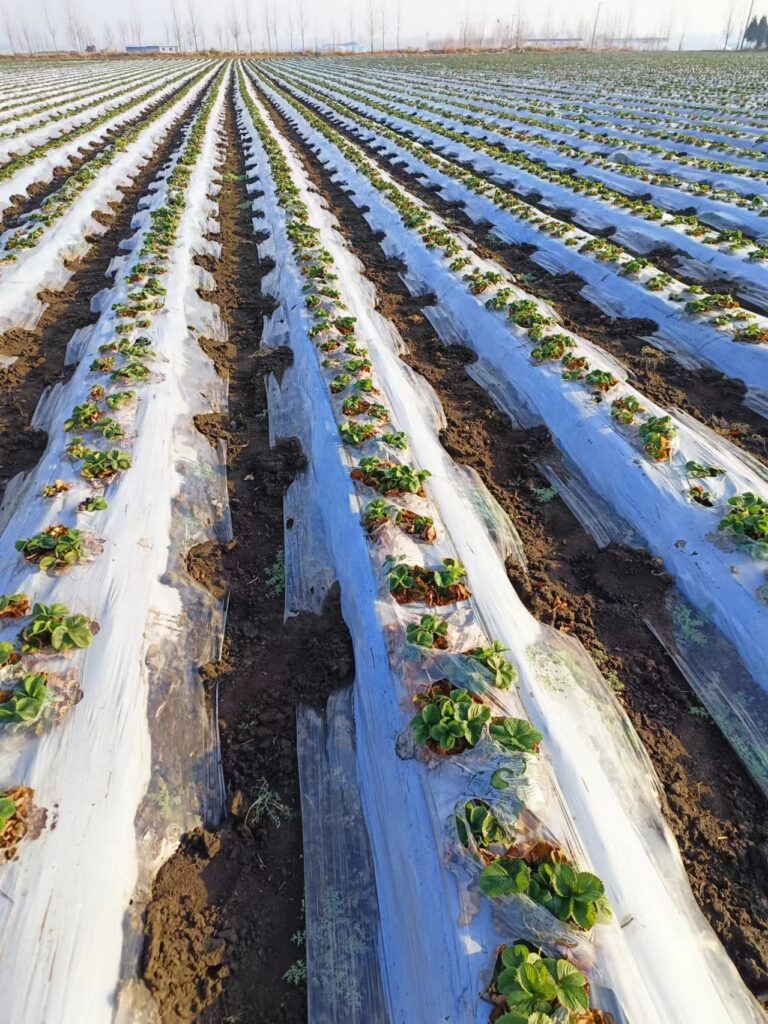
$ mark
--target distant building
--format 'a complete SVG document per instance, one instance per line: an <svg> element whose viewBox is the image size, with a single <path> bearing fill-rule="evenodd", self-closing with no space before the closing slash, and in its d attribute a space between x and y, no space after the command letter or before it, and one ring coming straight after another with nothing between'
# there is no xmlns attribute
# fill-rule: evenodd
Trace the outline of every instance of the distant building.
<svg viewBox="0 0 768 1024"><path fill-rule="evenodd" d="M363 52L364 48L363 45L355 41L349 41L347 42L329 43L323 44L319 47L319 51L325 51L338 52L342 51L349 52Z"/></svg>
<svg viewBox="0 0 768 1024"><path fill-rule="evenodd" d="M85 52L88 53L96 53L97 49L95 45L93 44L88 44L86 47Z"/></svg>
<svg viewBox="0 0 768 1024"><path fill-rule="evenodd" d="M135 45L125 47L127 53L139 54L160 53L175 53L179 52L179 46L167 45L148 44L139 46Z"/></svg>

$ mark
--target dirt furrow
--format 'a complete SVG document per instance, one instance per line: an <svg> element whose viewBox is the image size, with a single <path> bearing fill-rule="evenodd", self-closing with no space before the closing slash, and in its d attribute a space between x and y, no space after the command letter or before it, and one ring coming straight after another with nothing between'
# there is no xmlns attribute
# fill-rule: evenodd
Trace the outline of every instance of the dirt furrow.
<svg viewBox="0 0 768 1024"><path fill-rule="evenodd" d="M162 1023L243 1021L257 1024L303 1024L306 1020L306 994L303 982L291 985L282 976L293 966L300 980L303 949L303 870L295 727L296 703L324 704L329 692L353 680L353 655L336 594L329 599L322 615L300 615L283 624L283 493L305 460L295 438L269 448L265 377L290 365L290 350L260 350L261 320L275 305L260 286L271 265L259 260L250 211L239 207L247 198L244 161L230 95L226 112L227 155L219 204L221 259L200 261L215 277L215 289L204 296L219 305L230 336L226 344L203 342L205 350L229 383L229 414L201 418L196 425L213 442L226 439L229 495L235 541L225 548L208 544L189 553L188 569L200 582L229 597L226 638L222 661L204 667L203 674L211 693L218 686L223 762L232 815L220 831L191 834L157 876L147 917L143 976L158 1004Z"/></svg>
<svg viewBox="0 0 768 1024"><path fill-rule="evenodd" d="M531 612L540 620L575 635L586 646L624 704L651 757L666 794L665 814L676 837L698 902L750 988L764 1000L768 997L768 941L763 924L768 913L768 832L765 801L717 728L705 719L691 714L699 701L644 623L645 614L659 611L671 581L658 561L645 552L612 545L600 550L538 473L535 464L550 443L546 430L516 431L464 369L473 355L457 347L444 348L398 276L398 264L383 255L377 238L356 206L272 104L267 103L276 124L297 149L315 187L322 193L377 291L379 312L395 323L408 346L406 361L434 387L448 418L441 442L457 462L472 466L512 518L523 542L529 568L527 573L510 563L508 575Z"/></svg>

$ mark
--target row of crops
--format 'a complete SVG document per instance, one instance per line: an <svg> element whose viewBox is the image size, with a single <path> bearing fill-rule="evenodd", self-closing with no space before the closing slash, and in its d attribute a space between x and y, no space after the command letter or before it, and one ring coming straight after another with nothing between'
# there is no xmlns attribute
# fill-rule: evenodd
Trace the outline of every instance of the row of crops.
<svg viewBox="0 0 768 1024"><path fill-rule="evenodd" d="M647 394L622 360L572 324L450 217L451 205L557 274L579 276L584 298L605 315L645 323L643 341L690 370L740 381L750 414L768 414L768 125L727 73L708 90L674 81L666 91L596 82L588 100L573 79L543 66L532 87L479 61L174 60L6 70L0 105L0 337L35 331L136 181L143 190L86 320L69 337L62 369L45 387L27 429L45 432L42 456L8 483L0 509L0 973L10 1022L152 1019L138 964L143 916L154 876L193 828L220 824L231 793L221 765L215 695L204 691L199 668L221 656L225 599L193 580L186 556L195 545L232 540L224 442L210 443L198 427L209 414L228 414L227 386L206 352L227 337L207 268L221 257L219 192L228 145L244 154L246 203L273 311L252 329L263 349L290 349L290 366L267 380L270 441L297 439L307 464L285 491L286 612L316 611L335 580L354 653L354 772L330 785L355 789L368 842L305 836L309 1020L531 1024L761 1023L765 1016L701 911L668 823L655 770L615 691L577 640L534 617L511 582L510 565L525 570L525 553L514 524L482 481L440 442L446 422L437 392L407 364L407 346L328 201L332 184L361 214L445 345L460 344L476 357L470 371L516 428L544 427L579 493L582 525L624 531L660 560L686 607L729 645L737 686L715 679L708 648L686 662L687 679L763 791L768 793L768 479L765 460L696 418ZM362 879L371 877L376 939L363 973L354 929ZM319 880L333 858L347 863L329 924ZM0 373L16 361L0 349Z"/></svg>

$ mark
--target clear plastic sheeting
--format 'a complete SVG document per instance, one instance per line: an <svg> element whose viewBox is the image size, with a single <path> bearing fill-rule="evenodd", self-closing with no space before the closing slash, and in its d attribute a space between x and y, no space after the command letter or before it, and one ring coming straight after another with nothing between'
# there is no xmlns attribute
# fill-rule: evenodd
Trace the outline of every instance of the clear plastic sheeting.
<svg viewBox="0 0 768 1024"><path fill-rule="evenodd" d="M388 1024L389 1018L380 972L381 956L380 920L370 844L361 802L357 764L352 688L331 695L324 715L303 706L297 716L297 743L304 842L305 906L307 964L308 1020L315 1024Z"/></svg>
<svg viewBox="0 0 768 1024"><path fill-rule="evenodd" d="M764 739L768 733L768 697L754 686L737 653L707 618L694 608L677 592L673 591L668 597L665 606L647 620L647 624L684 676L706 710L701 712L710 716L725 736L764 793L768 796L768 747Z"/></svg>
<svg viewBox="0 0 768 1024"><path fill-rule="evenodd" d="M461 285L441 256L426 248L418 235L404 227L397 211L343 155L267 85L264 91L293 118L301 134L337 172L338 180L350 186L354 203L367 206L366 218L373 228L385 232L389 252L397 251L424 288L437 294L443 317L452 319L452 341L460 331L466 345L495 370L497 379L535 410L548 427L558 448L594 491L641 536L650 550L663 559L687 599L708 614L737 649L758 685L768 693L768 606L756 596L766 579L763 566L717 531L724 500L736 494L764 489L763 478L741 452L696 422L675 413L678 435L675 452L667 463L654 463L644 456L639 437L614 425L607 402L596 403L586 389L562 382L558 363L534 364L524 337L476 297ZM725 475L712 482L713 507L706 508L690 500L685 465L689 459L725 469ZM650 415L662 416L668 413L624 383L613 394L632 394ZM605 353L579 337L578 348L597 366L606 363ZM471 263L483 270L502 271L498 265L474 257ZM527 294L513 287L512 295L525 299Z"/></svg>
<svg viewBox="0 0 768 1024"><path fill-rule="evenodd" d="M374 858L390 1018L399 1024L441 1021L481 1024L491 1011L480 999L497 946L530 935L548 947L569 950L590 975L594 1003L615 1013L617 1022L673 1024L693 1019L699 1024L758 1024L764 1018L696 906L676 847L660 811L658 783L644 751L619 704L580 644L535 622L517 598L494 541L438 439L430 388L403 369L361 280L359 268L288 143L276 139L325 249L331 254L359 337L367 348L394 426L407 433L410 464L431 470L425 505L437 531L427 556L416 540L390 525L369 539L359 527L364 498L349 477L354 461L339 439L336 403L307 332L311 322L302 300L302 278L295 266L265 154L247 110L238 104L251 155L262 170L255 225L270 228L277 265L264 286L282 302L272 318L289 332L294 361L273 398L293 409L293 428L310 460L307 473L322 494L323 529L341 586L343 613L352 637L356 662L355 717L362 804ZM554 837L580 867L598 873L614 910L613 922L581 933L517 898L494 902L480 896L472 879L443 870L451 853L451 816L467 799L495 800L494 773L502 768L525 812L512 817L522 839L534 829ZM541 752L535 759L508 753L489 735L473 749L451 758L417 751L408 725L416 695L442 679L470 686L496 715L527 717L543 735ZM406 626L417 623L421 608L392 601L384 572L386 556L394 551L407 562L458 557L466 567L471 599L445 607L451 651L420 651L403 641ZM519 670L520 686L497 690L466 655L489 637L501 641Z"/></svg>
<svg viewBox="0 0 768 1024"><path fill-rule="evenodd" d="M64 264L82 256L88 249L87 237L91 234L101 234L107 229L93 217L95 211L108 212L110 202L121 198L120 186L133 177L141 165L151 158L160 140L179 116L194 105L216 74L214 68L191 91L170 108L124 150L82 191L67 213L45 232L45 237L33 248L22 252L14 263L3 266L0 276L0 332L16 327L32 330L46 308L38 295L45 290L61 290L73 272Z"/></svg>
<svg viewBox="0 0 768 1024"><path fill-rule="evenodd" d="M105 487L109 507L92 517L76 510L79 501L96 493L63 452L67 437L63 422L95 381L88 368L100 345L114 340L115 312L107 308L88 335L79 334L74 347L81 358L71 377L46 397L39 414L49 433L48 445L36 468L7 489L4 508L6 526L0 538L2 593L25 592L33 602L61 602L99 624L93 645L71 658L56 657L44 670L71 673L83 699L48 731L4 733L0 747L0 784L24 780L50 814L49 827L2 870L0 983L4 992L4 1014L16 1024L104 1024L114 1018L120 974L129 979L125 950L135 948L135 930L152 871L172 852L182 832L205 820L216 821L224 805L215 727L198 674L199 663L216 655L223 627L223 609L219 601L184 573L184 557L190 545L217 536L228 538L227 492L221 456L195 431L194 416L222 408L227 395L195 337L196 331L216 332L214 309L198 297L193 255L208 251L202 236L216 208L205 196L219 160L217 138L225 94L220 88L186 195L186 204L168 260L163 310L146 330L156 354L151 380L140 389L135 405L116 412L130 442L131 470ZM62 576L33 571L14 549L15 540L72 517L78 527L91 533L100 553ZM126 278L139 257L145 226L143 217L111 288L113 300L122 300L131 286ZM166 179L181 152L179 148L152 196L153 209L164 204ZM47 501L40 498L42 487L56 480L70 484L67 492ZM121 994L120 1003L134 1022L132 981Z"/></svg>

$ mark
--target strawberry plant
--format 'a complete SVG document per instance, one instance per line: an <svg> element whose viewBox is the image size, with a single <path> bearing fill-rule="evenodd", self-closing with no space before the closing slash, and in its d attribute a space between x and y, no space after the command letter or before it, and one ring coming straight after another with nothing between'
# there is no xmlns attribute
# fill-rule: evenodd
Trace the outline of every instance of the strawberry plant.
<svg viewBox="0 0 768 1024"><path fill-rule="evenodd" d="M23 593L15 593L7 595L0 595L0 619L14 619L23 617L27 614L30 606L29 599Z"/></svg>
<svg viewBox="0 0 768 1024"><path fill-rule="evenodd" d="M489 731L491 738L506 750L512 753L537 753L543 736L530 723L523 719L507 717L493 718Z"/></svg>
<svg viewBox="0 0 768 1024"><path fill-rule="evenodd" d="M558 919L589 931L595 924L608 922L611 917L611 909L606 897L603 884L598 877L589 872L580 872L567 862L550 863L546 861L533 868L522 859L502 857L492 862L483 869L479 877L479 885L484 894L492 898L524 894L547 909Z"/></svg>
<svg viewBox="0 0 768 1024"><path fill-rule="evenodd" d="M340 435L344 443L354 446L358 446L377 435L377 429L373 424L367 423L359 423L350 421L346 421L340 425L339 429Z"/></svg>
<svg viewBox="0 0 768 1024"><path fill-rule="evenodd" d="M457 754L478 745L490 716L490 709L481 703L465 689L451 689L442 684L436 684L424 695L419 695L416 699L422 710L410 721L415 740L420 745L427 745L438 753Z"/></svg>
<svg viewBox="0 0 768 1024"><path fill-rule="evenodd" d="M670 415L664 416L653 416L638 428L644 443L644 450L656 461L668 461L671 454L671 442L677 434L677 429L674 425Z"/></svg>
<svg viewBox="0 0 768 1024"><path fill-rule="evenodd" d="M16 802L5 793L0 793L0 834L3 833L8 823L14 816L17 810Z"/></svg>
<svg viewBox="0 0 768 1024"><path fill-rule="evenodd" d="M88 647L94 638L89 620L83 615L70 615L67 607L62 604L45 605L37 603L32 608L32 619L29 625L23 628L20 634L23 652L38 651L51 646L56 652Z"/></svg>
<svg viewBox="0 0 768 1024"><path fill-rule="evenodd" d="M504 655L507 649L498 641L493 641L489 647L478 647L465 652L466 656L483 666L492 676L492 685L499 689L507 689L518 682L518 673L515 667Z"/></svg>
<svg viewBox="0 0 768 1024"><path fill-rule="evenodd" d="M387 432L382 435L382 441L391 447L397 450L407 450L408 444L407 435L403 432Z"/></svg>
<svg viewBox="0 0 768 1024"><path fill-rule="evenodd" d="M474 846L485 849L494 844L504 844L507 839L506 831L487 803L482 800L470 800L464 804L460 813L455 814L454 818L460 842L467 848Z"/></svg>
<svg viewBox="0 0 768 1024"><path fill-rule="evenodd" d="M387 462L375 456L361 458L358 466L351 474L352 479L360 481L387 496L409 493L424 497L423 483L431 475L428 470L415 470L408 466Z"/></svg>
<svg viewBox="0 0 768 1024"><path fill-rule="evenodd" d="M685 466L686 476L694 478L700 478L719 477L725 475L725 470L720 468L700 463L694 460L688 460Z"/></svg>
<svg viewBox="0 0 768 1024"><path fill-rule="evenodd" d="M6 666L15 664L20 660L21 656L15 647L14 644L8 641L0 641L0 668Z"/></svg>
<svg viewBox="0 0 768 1024"><path fill-rule="evenodd" d="M624 425L628 425L633 423L636 415L644 411L643 407L635 397L630 395L622 398L616 399L611 403L611 416Z"/></svg>
<svg viewBox="0 0 768 1024"><path fill-rule="evenodd" d="M768 556L768 502L751 491L728 498L729 512L719 523L718 529L731 535L737 543L750 543L752 554L762 557Z"/></svg>
<svg viewBox="0 0 768 1024"><path fill-rule="evenodd" d="M0 724L27 723L34 722L41 714L45 705L51 700L51 692L47 686L47 678L45 674L37 673L31 673L26 675L18 682L4 699L0 693Z"/></svg>
<svg viewBox="0 0 768 1024"><path fill-rule="evenodd" d="M108 507L108 502L101 496L87 498L78 505L78 511L85 513L92 513L97 511L106 510Z"/></svg>
<svg viewBox="0 0 768 1024"><path fill-rule="evenodd" d="M64 427L65 431L80 430L87 430L93 428L100 420L104 418L104 413L95 402L91 402L75 406L69 419L65 420Z"/></svg>
<svg viewBox="0 0 768 1024"><path fill-rule="evenodd" d="M88 479L110 480L119 472L125 471L131 467L131 456L127 453L123 452L118 449L112 449L108 451L90 451L84 456L81 471L82 476Z"/></svg>
<svg viewBox="0 0 768 1024"><path fill-rule="evenodd" d="M355 316L342 316L334 319L333 324L336 329L343 335L351 335L354 331L356 320Z"/></svg>
<svg viewBox="0 0 768 1024"><path fill-rule="evenodd" d="M399 562L390 556L385 562L384 568L387 576L390 593L401 604L424 602L430 606L447 604L468 599L471 595L463 581L465 574L464 566L457 560L449 558L443 559L443 569L432 570Z"/></svg>
<svg viewBox="0 0 768 1024"><path fill-rule="evenodd" d="M406 636L409 643L426 648L446 649L448 645L447 639L448 629L447 621L436 616L427 614L422 617L419 623L408 625L406 629Z"/></svg>
<svg viewBox="0 0 768 1024"><path fill-rule="evenodd" d="M543 344L533 349L531 354L533 359L539 362L553 360L561 360L567 350L574 347L575 343L574 339L567 335L563 334L556 334L547 338Z"/></svg>
<svg viewBox="0 0 768 1024"><path fill-rule="evenodd" d="M55 480L52 484L44 485L41 491L43 497L49 498L53 498L62 493L66 493L70 488L70 484L61 480Z"/></svg>
<svg viewBox="0 0 768 1024"><path fill-rule="evenodd" d="M588 373L585 378L585 383L595 388L595 390L601 393L605 393L618 384L618 380L611 372L597 369Z"/></svg>
<svg viewBox="0 0 768 1024"><path fill-rule="evenodd" d="M350 375L342 373L343 374L338 374L330 381L330 389L333 394L338 394L345 390L350 385L351 381Z"/></svg>
<svg viewBox="0 0 768 1024"><path fill-rule="evenodd" d="M495 1024L553 1024L556 1020L562 1024L576 1024L577 1020L588 1020L583 1015L589 1012L588 984L585 975L566 959L544 957L523 943L503 947L499 951L491 988L502 1000L505 1011Z"/></svg>
<svg viewBox="0 0 768 1024"><path fill-rule="evenodd" d="M30 538L17 540L15 546L28 562L39 565L42 571L67 568L82 561L86 554L83 543L84 535L82 531L60 525L48 527L40 533Z"/></svg>

